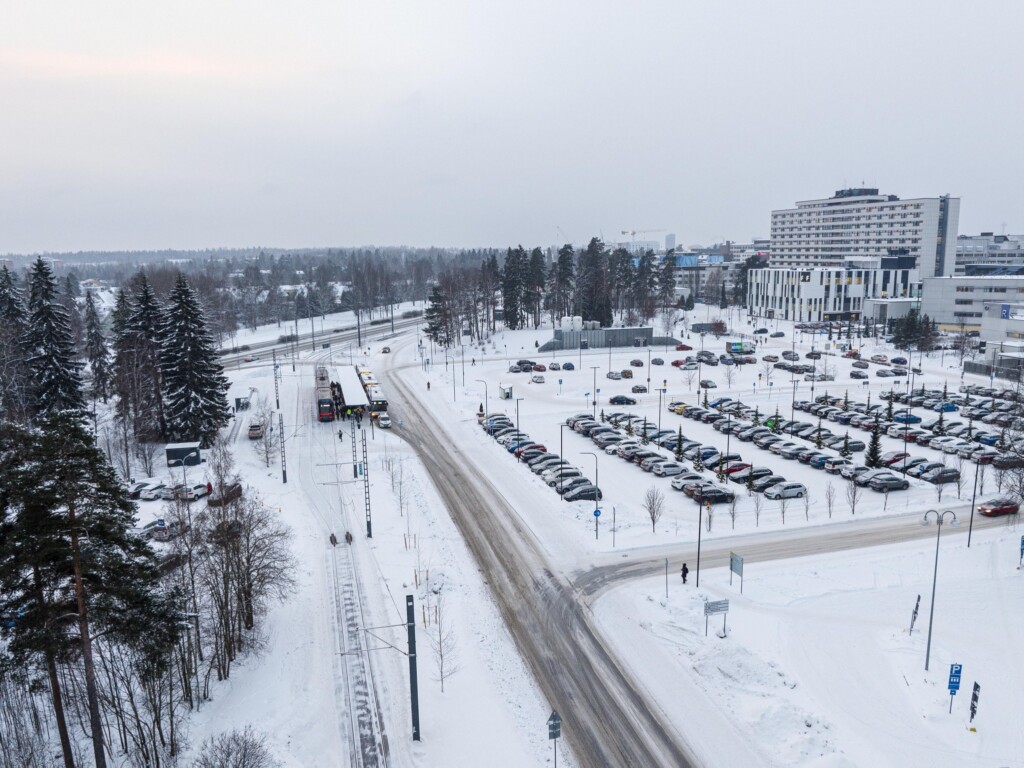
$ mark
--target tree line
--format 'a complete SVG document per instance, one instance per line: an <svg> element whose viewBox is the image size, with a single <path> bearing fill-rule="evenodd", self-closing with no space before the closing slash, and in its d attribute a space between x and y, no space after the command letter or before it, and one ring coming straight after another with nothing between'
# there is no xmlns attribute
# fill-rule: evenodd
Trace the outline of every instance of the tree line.
<svg viewBox="0 0 1024 768"><path fill-rule="evenodd" d="M87 294L78 337L66 298L46 261L36 259L23 286L7 268L0 269L0 569L0 767L41 768L54 765L54 754L65 768L88 765L171 766L187 742L186 715L209 697L211 681L228 678L233 662L255 642L268 606L291 589L289 531L251 492L228 493L240 484L226 447L216 442L217 430L227 421L226 381L215 357L201 302L183 275L178 276L165 298L159 298L143 272L118 294L109 343L91 297ZM218 504L194 508L183 500L170 502L163 515L178 534L170 551L160 557L135 527L135 508L125 483L133 463L115 468L115 455L97 442L97 403L109 401L118 429L140 440L200 440L212 446L211 475Z"/></svg>

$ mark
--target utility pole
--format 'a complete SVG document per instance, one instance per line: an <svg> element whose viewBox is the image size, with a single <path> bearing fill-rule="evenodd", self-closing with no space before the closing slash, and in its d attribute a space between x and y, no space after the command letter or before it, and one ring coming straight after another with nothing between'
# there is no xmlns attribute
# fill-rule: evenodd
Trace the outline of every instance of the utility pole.
<svg viewBox="0 0 1024 768"><path fill-rule="evenodd" d="M279 429L280 435L279 439L281 446L281 457L282 481L285 485L287 482L287 475L285 449L285 436L283 424L283 416L279 411Z"/></svg>
<svg viewBox="0 0 1024 768"><path fill-rule="evenodd" d="M273 364L273 372L275 388L276 409L280 412L279 387L279 370L278 365L276 362L276 348L272 348Z"/></svg>
<svg viewBox="0 0 1024 768"><path fill-rule="evenodd" d="M365 430L361 430L362 442L362 454L364 495L367 537L372 539L372 521L370 501L370 493L368 473L367 448Z"/></svg>
<svg viewBox="0 0 1024 768"><path fill-rule="evenodd" d="M418 698L417 660L416 645L416 631L414 605L414 595L407 595L406 599L407 617L408 649L410 680L411 711L413 732L412 737L414 741L420 741L420 728Z"/></svg>

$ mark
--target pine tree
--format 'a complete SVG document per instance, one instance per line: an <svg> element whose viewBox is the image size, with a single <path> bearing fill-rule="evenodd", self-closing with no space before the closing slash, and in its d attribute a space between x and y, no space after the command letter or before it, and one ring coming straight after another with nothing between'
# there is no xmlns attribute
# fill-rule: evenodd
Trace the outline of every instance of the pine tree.
<svg viewBox="0 0 1024 768"><path fill-rule="evenodd" d="M86 340L86 352L92 376L92 387L93 397L100 397L106 403L110 386L110 368L109 355L101 324L95 305L91 291L87 291L86 296L85 328Z"/></svg>
<svg viewBox="0 0 1024 768"><path fill-rule="evenodd" d="M677 462L683 462L683 434L682 436L681 425L678 429L676 446L675 448L674 455Z"/></svg>
<svg viewBox="0 0 1024 768"><path fill-rule="evenodd" d="M215 439L218 431L228 420L230 415L226 395L229 385L217 358L215 346L207 329L206 321L197 296L184 277L180 274L168 298L165 326L161 335L164 345L160 360L160 372L163 386L168 439L177 442L200 440L207 446Z"/></svg>
<svg viewBox="0 0 1024 768"><path fill-rule="evenodd" d="M708 393L706 387L704 390L703 403L703 407L705 408L709 408Z"/></svg>
<svg viewBox="0 0 1024 768"><path fill-rule="evenodd" d="M755 479L752 472L748 471L747 476L746 474L745 484L748 495L752 495L754 491L754 483Z"/></svg>
<svg viewBox="0 0 1024 768"><path fill-rule="evenodd" d="M643 421L643 425L641 435L641 445L649 445L648 424L645 416Z"/></svg>
<svg viewBox="0 0 1024 768"><path fill-rule="evenodd" d="M59 296L59 301L66 311L76 359L84 356L85 330L84 321L76 299L79 292L77 282L73 281L71 275L67 275L64 282L63 288Z"/></svg>
<svg viewBox="0 0 1024 768"><path fill-rule="evenodd" d="M82 394L80 374L81 364L75 361L73 341L66 311L58 299L54 275L48 264L39 256L30 271L29 316L27 338L29 347L27 361L32 383L31 408L35 417L67 410L81 415L85 413L85 404Z"/></svg>
<svg viewBox="0 0 1024 768"><path fill-rule="evenodd" d="M865 465L869 468L875 468L879 467L881 454L880 429L879 420L876 414L868 447L865 456Z"/></svg>
<svg viewBox="0 0 1024 768"><path fill-rule="evenodd" d="M699 446L694 456L692 464L695 472L702 472L705 468L703 460L701 455L701 451Z"/></svg>
<svg viewBox="0 0 1024 768"><path fill-rule="evenodd" d="M529 280L529 264L526 252L521 245L514 249L508 248L502 271L501 286L503 309L503 315L505 326L511 330L519 329L523 327L525 323L528 284Z"/></svg>
<svg viewBox="0 0 1024 768"><path fill-rule="evenodd" d="M756 427L761 425L761 419L759 411L759 407L755 406L755 410L753 416L752 422L752 426Z"/></svg>
<svg viewBox="0 0 1024 768"><path fill-rule="evenodd" d="M772 419L772 423L770 429L773 434L777 435L781 433L781 418L778 409L777 407Z"/></svg>
<svg viewBox="0 0 1024 768"><path fill-rule="evenodd" d="M821 450L823 443L821 432L822 427L821 424L821 417L819 416L817 425L817 429L815 433L815 447Z"/></svg>
<svg viewBox="0 0 1024 768"><path fill-rule="evenodd" d="M969 418L966 432L964 434L964 440L971 441L974 433L973 422L973 416Z"/></svg>
<svg viewBox="0 0 1024 768"><path fill-rule="evenodd" d="M170 659L177 625L171 601L160 592L154 553L144 541L131 533L135 508L77 413L66 410L41 415L36 431L0 424L0 470L6 482L0 513L5 536L0 537L0 615L19 617L17 622L0 625L12 658L25 665L41 659L48 670L52 697L67 766L73 763L66 727L58 664L71 661L82 666L86 687L86 707L96 766L105 766L104 739L92 638L102 635L107 643L120 643L144 650L155 661Z"/></svg>
<svg viewBox="0 0 1024 768"><path fill-rule="evenodd" d="M16 282L13 274L5 266L0 269L0 417L16 423L27 422L30 385L29 370L26 361L28 356L27 321L24 297Z"/></svg>
<svg viewBox="0 0 1024 768"><path fill-rule="evenodd" d="M840 456L844 458L849 458L852 454L849 445L849 433L847 432L844 436L843 444L839 452Z"/></svg>
<svg viewBox="0 0 1024 768"><path fill-rule="evenodd" d="M676 265L674 251L670 249L666 254L658 274L658 299L663 311L667 313L669 308L673 302L675 295L675 267Z"/></svg>
<svg viewBox="0 0 1024 768"><path fill-rule="evenodd" d="M428 304L424 311L425 328L424 332L426 336L437 344L446 347L450 345L451 341L450 328L451 324L448 303L439 285L435 284L432 288Z"/></svg>
<svg viewBox="0 0 1024 768"><path fill-rule="evenodd" d="M932 429L933 434L937 436L942 436L945 434L944 411L940 411L937 423L935 425Z"/></svg>
<svg viewBox="0 0 1024 768"><path fill-rule="evenodd" d="M893 403L894 399L893 394L892 389L887 400L886 413L886 421L891 422L893 419Z"/></svg>
<svg viewBox="0 0 1024 768"><path fill-rule="evenodd" d="M842 411L849 411L849 394L847 389L844 394L844 398L842 404Z"/></svg>

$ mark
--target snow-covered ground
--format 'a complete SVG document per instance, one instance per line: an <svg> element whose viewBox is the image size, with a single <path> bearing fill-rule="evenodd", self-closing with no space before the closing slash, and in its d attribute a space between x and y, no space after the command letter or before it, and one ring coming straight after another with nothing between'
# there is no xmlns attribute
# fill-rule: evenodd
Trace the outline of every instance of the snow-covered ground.
<svg viewBox="0 0 1024 768"><path fill-rule="evenodd" d="M700 594L679 584L675 567L667 601L662 579L632 582L606 593L593 606L600 629L651 697L707 764L924 765L1011 765L1021 745L1010 721L1014 691L1022 678L1012 656L1021 633L1014 532L1002 528L976 532L970 553L962 536L944 534L931 673L923 675L923 647L934 540L749 566L743 597L719 570L702 573ZM311 402L312 364L331 352L305 354L295 373L282 366L281 400L287 436L288 484L282 484L278 460L265 467L240 428L234 446L242 476L292 525L300 571L297 593L268 616L263 654L245 659L191 723L191 741L248 722L265 733L286 765L347 765L352 727L337 645L330 531L354 533L350 555L361 585L362 608L371 664L393 766L534 765L552 761L544 724L550 711L513 646L474 563L419 462L401 439L402 413L393 411L394 432L376 431L368 443L374 538L364 538L362 485L337 483L351 478L351 441L337 439L338 425L316 423ZM710 427L665 411L668 400L697 403L698 391L670 361L685 354L662 348L648 350L666 364L652 367L645 349L540 354L535 349L552 335L543 330L497 333L488 343L446 353L408 331L390 342L393 354L384 359L378 342L358 363L393 366L421 395L419 406L435 413L457 450L489 477L545 546L553 566L568 577L614 551L632 557L670 543L686 546L697 537L697 506L663 480L596 449L591 441L560 425L573 413L591 410L593 384L600 389L597 410L630 410L695 439L725 447L726 439ZM850 521L840 479L732 439L729 449L811 488L810 505L791 501L783 524L778 502L767 502L757 519L747 494L740 492L735 522L722 505L706 537L725 547L731 534L756 535ZM594 456L605 497L596 539L592 502L566 503L481 431L475 417L480 405L517 416L523 429L594 476ZM730 387L722 366L701 371L720 385L713 391L788 417L793 390L789 373L775 371L769 388L761 364L739 368ZM407 659L403 624L405 594L415 594L419 622L421 742L411 742ZM903 514L938 506L935 489L924 483L886 497L865 490L855 518ZM454 630L458 669L441 692L430 644L440 594L444 616ZM849 379L850 362L832 357L838 380L814 388L860 400L906 381L871 377L867 386ZM261 398L274 398L272 371L265 360L232 371L232 399L256 388ZM962 379L952 355L925 357L915 386L956 388ZM702 596L731 599L730 637L702 636ZM576 371L545 372L545 384L530 383L530 374L508 374L509 363L521 358L574 363ZM786 337L769 340L756 355L811 350L811 336L793 338L789 323L773 323ZM964 664L964 684L951 717L945 713L944 678L953 660ZM652 485L665 491L668 509L654 530L641 505L644 492ZM635 408L609 407L607 399L648 381L668 394L640 394ZM964 713L974 679L983 685L977 733L966 730ZM635 357L643 361L632 380L606 380L606 371L626 369ZM923 594L921 615L912 638L905 631L916 594ZM830 519L823 495L828 480L841 489ZM964 509L954 486L948 486L940 508ZM864 344L863 355L893 352L883 344ZM722 352L726 341L707 336L704 348ZM810 384L799 379L796 398L810 399ZM498 385L514 387L512 400L498 400ZM278 330L270 327L252 337L275 340ZM885 437L884 450L902 448L902 442ZM143 515L156 515L159 503L143 504ZM939 457L939 452L919 447L910 453ZM571 766L571 754L560 748L559 761Z"/></svg>

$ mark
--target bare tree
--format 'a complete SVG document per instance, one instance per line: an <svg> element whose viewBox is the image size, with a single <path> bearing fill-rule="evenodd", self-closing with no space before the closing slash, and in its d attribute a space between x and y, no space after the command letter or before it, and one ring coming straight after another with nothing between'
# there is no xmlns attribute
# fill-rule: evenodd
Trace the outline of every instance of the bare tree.
<svg viewBox="0 0 1024 768"><path fill-rule="evenodd" d="M765 386L767 386L771 381L775 371L774 363L767 361L762 361L760 370Z"/></svg>
<svg viewBox="0 0 1024 768"><path fill-rule="evenodd" d="M656 525L663 515L665 499L663 493L652 485L646 492L644 497L643 506L649 517L652 523L652 533L656 531Z"/></svg>
<svg viewBox="0 0 1024 768"><path fill-rule="evenodd" d="M735 381L736 377L737 365L724 365L724 374L727 384L731 388Z"/></svg>
<svg viewBox="0 0 1024 768"><path fill-rule="evenodd" d="M986 475L987 465L979 463L977 470L977 485L979 494L984 495L985 491Z"/></svg>
<svg viewBox="0 0 1024 768"><path fill-rule="evenodd" d="M735 526L737 511L738 499L735 494L734 494L730 502L729 507L729 513L731 521L731 527L734 531Z"/></svg>
<svg viewBox="0 0 1024 768"><path fill-rule="evenodd" d="M944 493L945 489L945 483L935 483L934 487L935 489L937 499L937 503L941 503L941 499Z"/></svg>
<svg viewBox="0 0 1024 768"><path fill-rule="evenodd" d="M964 482L965 484L966 479L964 471L965 463L964 458L958 455L956 463L957 474L955 482L956 483L958 499L961 498Z"/></svg>
<svg viewBox="0 0 1024 768"><path fill-rule="evenodd" d="M713 516L714 507L708 504L704 504L704 515L706 519L705 525L708 532L712 532Z"/></svg>
<svg viewBox="0 0 1024 768"><path fill-rule="evenodd" d="M255 410L250 420L250 426L260 425L259 437L254 440L254 446L259 456L268 468L276 455L280 437L279 433L273 430L273 410L265 399L258 398Z"/></svg>
<svg viewBox="0 0 1024 768"><path fill-rule="evenodd" d="M244 730L235 730L210 737L203 743L198 755L192 764L192 768L278 768L281 764L273 756L267 745L265 736L254 731L249 725Z"/></svg>
<svg viewBox="0 0 1024 768"><path fill-rule="evenodd" d="M851 479L846 489L846 499L852 515L855 515L856 508L862 496L861 488Z"/></svg>
<svg viewBox="0 0 1024 768"><path fill-rule="evenodd" d="M756 492L753 496L753 503L755 515L755 526L759 528L759 519L761 511L763 507L764 501L762 494Z"/></svg>
<svg viewBox="0 0 1024 768"><path fill-rule="evenodd" d="M436 668L436 679L441 683L441 691L443 694L445 681L459 671L456 637L447 617L445 596L442 589L437 589L435 603L436 633L430 635L431 646L434 653Z"/></svg>
<svg viewBox="0 0 1024 768"><path fill-rule="evenodd" d="M812 502L812 500L809 491L802 496L803 505L805 512L805 521L809 521L809 508Z"/></svg>
<svg viewBox="0 0 1024 768"><path fill-rule="evenodd" d="M995 472L995 477L997 485L997 491L1002 492L1003 485L1006 479L1006 470L997 468Z"/></svg>
<svg viewBox="0 0 1024 768"><path fill-rule="evenodd" d="M670 336L673 334L675 327L679 320L680 314L678 310L673 309L662 313L662 328L664 336Z"/></svg>
<svg viewBox="0 0 1024 768"><path fill-rule="evenodd" d="M692 391L694 382L696 381L697 371L694 369L690 369L683 372L684 379L687 383L688 391Z"/></svg>
<svg viewBox="0 0 1024 768"><path fill-rule="evenodd" d="M780 496L779 500L781 516L782 523L785 524L785 518L787 509L790 502L789 498L784 496Z"/></svg>
<svg viewBox="0 0 1024 768"><path fill-rule="evenodd" d="M825 495L825 499L829 518L831 519L833 514L837 493L833 484L830 480L826 486Z"/></svg>

